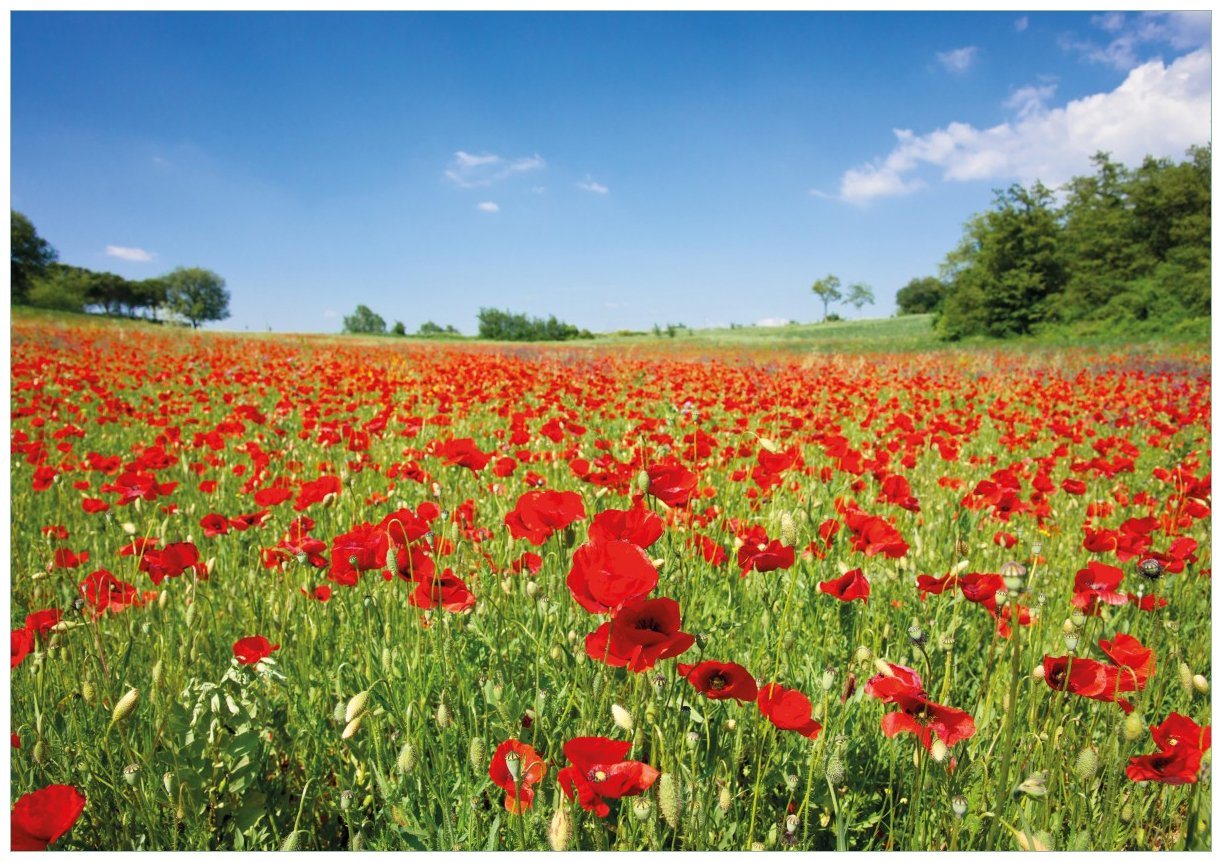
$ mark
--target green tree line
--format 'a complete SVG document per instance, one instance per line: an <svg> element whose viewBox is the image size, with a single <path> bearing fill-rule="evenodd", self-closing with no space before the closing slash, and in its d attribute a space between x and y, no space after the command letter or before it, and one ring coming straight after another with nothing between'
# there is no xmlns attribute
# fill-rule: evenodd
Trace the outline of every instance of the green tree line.
<svg viewBox="0 0 1222 862"><path fill-rule="evenodd" d="M196 267L180 267L160 276L139 280L130 280L113 273L95 271L58 262L58 253L36 230L28 218L17 211L11 211L11 304L82 313L99 313L113 316L140 317L156 322L166 318L180 319L195 327L204 322L229 318L229 293L222 278L214 272Z"/></svg>
<svg viewBox="0 0 1222 862"><path fill-rule="evenodd" d="M936 333L948 341L975 335L1005 337L1035 333L1052 326L1090 322L1119 325L1147 322L1171 326L1184 320L1210 316L1211 145L1191 148L1182 162L1147 157L1138 168L1129 168L1102 152L1093 157L1094 174L1074 177L1056 193L1037 181L1028 187L1016 184L996 194L992 209L968 219L961 242L945 258L938 278L916 278L896 294L900 313L936 312Z"/></svg>

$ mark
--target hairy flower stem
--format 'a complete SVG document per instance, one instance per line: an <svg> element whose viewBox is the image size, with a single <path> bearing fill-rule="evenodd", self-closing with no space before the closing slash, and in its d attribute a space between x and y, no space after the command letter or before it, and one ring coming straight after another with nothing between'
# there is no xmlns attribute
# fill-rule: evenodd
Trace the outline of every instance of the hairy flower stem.
<svg viewBox="0 0 1222 862"><path fill-rule="evenodd" d="M1013 619L1012 633L1011 672L1008 700L1003 735L1002 758L999 772L993 822L990 831L989 847L995 847L1003 809L1009 793L1010 764L1014 746L1014 726L1017 711L1015 707L1020 669L1021 644L1020 637L1021 628L1019 622L1016 602L1012 600L1009 604Z"/></svg>

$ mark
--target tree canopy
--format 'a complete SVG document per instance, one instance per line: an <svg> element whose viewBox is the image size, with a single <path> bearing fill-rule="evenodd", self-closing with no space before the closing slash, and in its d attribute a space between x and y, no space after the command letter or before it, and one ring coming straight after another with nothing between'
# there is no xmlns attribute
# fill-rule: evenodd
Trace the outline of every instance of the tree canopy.
<svg viewBox="0 0 1222 862"><path fill-rule="evenodd" d="M200 268L179 267L162 278L166 291L166 302L170 310L189 322L194 329L202 322L221 320L229 317L229 294L225 287L225 280L212 271Z"/></svg>
<svg viewBox="0 0 1222 862"><path fill-rule="evenodd" d="M358 304L352 315L345 316L343 322L343 332L353 334L385 334L387 330L385 320L366 305Z"/></svg>
<svg viewBox="0 0 1222 862"><path fill-rule="evenodd" d="M57 259L57 252L47 241L38 235L33 225L26 216L19 212L11 209L11 302L22 303L27 301L34 280L46 274L49 266Z"/></svg>

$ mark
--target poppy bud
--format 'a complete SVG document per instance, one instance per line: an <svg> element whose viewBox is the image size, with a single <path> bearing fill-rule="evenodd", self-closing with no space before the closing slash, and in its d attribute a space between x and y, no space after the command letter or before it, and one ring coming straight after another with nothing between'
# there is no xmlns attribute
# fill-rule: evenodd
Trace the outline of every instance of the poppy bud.
<svg viewBox="0 0 1222 862"><path fill-rule="evenodd" d="M381 654L381 664L383 672L388 674L390 671L393 657L392 652L389 647L383 647Z"/></svg>
<svg viewBox="0 0 1222 862"><path fill-rule="evenodd" d="M874 661L874 666L879 673L887 677L893 677L895 675L890 666L887 662L880 658L876 658Z"/></svg>
<svg viewBox="0 0 1222 862"><path fill-rule="evenodd" d="M611 709L612 718L615 725L626 732L632 732L634 723L630 714L622 707L618 704L612 704Z"/></svg>
<svg viewBox="0 0 1222 862"><path fill-rule="evenodd" d="M509 578L503 578L499 584L503 592L508 595L513 593L513 580Z"/></svg>
<svg viewBox="0 0 1222 862"><path fill-rule="evenodd" d="M638 473L636 480L636 489L641 493L647 493L650 485L650 480L648 472L643 470Z"/></svg>
<svg viewBox="0 0 1222 862"><path fill-rule="evenodd" d="M478 737L473 737L470 742L469 747L469 760L470 764L477 775L482 775L487 769L487 765L486 748L483 739Z"/></svg>
<svg viewBox="0 0 1222 862"><path fill-rule="evenodd" d="M561 804L556 810L551 819L548 834L548 842L553 851L560 852L567 850L572 834L572 821L567 806Z"/></svg>
<svg viewBox="0 0 1222 862"><path fill-rule="evenodd" d="M301 830L293 830L284 840L280 848L281 852L294 852L299 851Z"/></svg>
<svg viewBox="0 0 1222 862"><path fill-rule="evenodd" d="M363 713L358 715L350 721L347 724L341 734L341 739L350 739L359 730L363 716Z"/></svg>
<svg viewBox="0 0 1222 862"><path fill-rule="evenodd" d="M1200 694L1207 694L1209 690L1209 684L1206 678L1200 674L1193 675L1193 686Z"/></svg>
<svg viewBox="0 0 1222 862"><path fill-rule="evenodd" d="M1042 664L1035 666L1031 673L1031 676L1033 680L1039 681L1045 679L1045 670Z"/></svg>
<svg viewBox="0 0 1222 862"><path fill-rule="evenodd" d="M169 600L169 592L164 590L158 594L158 608L163 610L168 606Z"/></svg>
<svg viewBox="0 0 1222 862"><path fill-rule="evenodd" d="M436 715L436 721L439 727L443 728L449 726L451 719L450 712L444 701L438 704Z"/></svg>
<svg viewBox="0 0 1222 862"><path fill-rule="evenodd" d="M39 737L34 746L32 752L32 758L36 764L43 764L46 758L46 753L47 747L45 741Z"/></svg>
<svg viewBox="0 0 1222 862"><path fill-rule="evenodd" d="M416 749L412 741L408 740L402 747L399 752L396 762L396 767L400 773L405 775L410 773L413 769L416 763Z"/></svg>
<svg viewBox="0 0 1222 862"><path fill-rule="evenodd" d="M345 715L345 701L340 701L336 703L332 712L332 720L337 723L341 723L345 721L344 715Z"/></svg>
<svg viewBox="0 0 1222 862"><path fill-rule="evenodd" d="M134 711L137 705L139 698L139 691L133 688L121 697L115 706L112 715L112 725L117 723L129 717Z"/></svg>
<svg viewBox="0 0 1222 862"><path fill-rule="evenodd" d="M1178 673L1180 685L1186 693L1191 694L1193 689L1193 675L1191 669L1188 664L1184 662L1180 662L1178 666Z"/></svg>
<svg viewBox="0 0 1222 862"><path fill-rule="evenodd" d="M539 592L539 586L537 582L533 581L527 581L525 588L525 592L528 597L535 598Z"/></svg>
<svg viewBox="0 0 1222 862"><path fill-rule="evenodd" d="M173 796L173 772L167 771L163 773L162 782L167 798L172 800Z"/></svg>
<svg viewBox="0 0 1222 862"><path fill-rule="evenodd" d="M192 628L196 615L196 603L192 602L188 607L185 616L185 625L188 629Z"/></svg>
<svg viewBox="0 0 1222 862"><path fill-rule="evenodd" d="M1134 813L1132 804L1127 803L1121 808L1120 817L1121 821L1127 824L1132 821Z"/></svg>
<svg viewBox="0 0 1222 862"><path fill-rule="evenodd" d="M345 709L343 718L345 722L351 722L358 717L364 712L370 691L366 690L353 696L348 702Z"/></svg>
<svg viewBox="0 0 1222 862"><path fill-rule="evenodd" d="M136 532L136 526L131 522L125 522L121 524L121 529L128 535L134 535Z"/></svg>
<svg viewBox="0 0 1222 862"><path fill-rule="evenodd" d="M955 795L951 801L952 812L959 818L963 818L967 812L968 802L966 798L962 795Z"/></svg>
<svg viewBox="0 0 1222 862"><path fill-rule="evenodd" d="M780 518L780 540L783 546L794 547L796 542L796 529L792 515L787 511L782 511Z"/></svg>
<svg viewBox="0 0 1222 862"><path fill-rule="evenodd" d="M833 751L828 760L825 767L825 774L828 781L833 785L837 785L844 781L846 774L844 765L839 755L838 751Z"/></svg>
<svg viewBox="0 0 1222 862"><path fill-rule="evenodd" d="M854 660L860 663L869 663L873 658L872 652L866 645L861 645L856 648L854 655Z"/></svg>
<svg viewBox="0 0 1222 862"><path fill-rule="evenodd" d="M1084 853L1090 850L1091 841L1089 832L1084 829L1073 834L1070 838L1066 848L1069 851L1077 853Z"/></svg>
<svg viewBox="0 0 1222 862"><path fill-rule="evenodd" d="M724 726L726 730L732 732L736 729L737 725L736 719L730 718L724 722Z"/></svg>
<svg viewBox="0 0 1222 862"><path fill-rule="evenodd" d="M139 773L141 768L138 764L129 764L123 769L122 776L123 780L130 786L135 786L138 780Z"/></svg>
<svg viewBox="0 0 1222 862"><path fill-rule="evenodd" d="M945 761L949 751L943 740L935 738L932 743L930 749L930 754L934 761L939 764Z"/></svg>
<svg viewBox="0 0 1222 862"><path fill-rule="evenodd" d="M160 685L163 677L163 662L159 658L153 665L151 673L152 679L154 686Z"/></svg>
<svg viewBox="0 0 1222 862"><path fill-rule="evenodd" d="M1048 792L1047 787L1047 773L1042 771L1037 771L1029 776L1014 789L1013 794L1016 796L1025 795L1036 798L1046 796Z"/></svg>
<svg viewBox="0 0 1222 862"><path fill-rule="evenodd" d="M677 829L679 825L680 807L680 793L676 777L673 773L665 772L660 775L657 783L658 787L658 806L664 820L672 829Z"/></svg>
<svg viewBox="0 0 1222 862"><path fill-rule="evenodd" d="M1088 782L1096 774L1099 763L1098 753L1093 747L1089 746L1080 751L1075 761L1074 767L1074 771L1078 778L1084 782Z"/></svg>
<svg viewBox="0 0 1222 862"><path fill-rule="evenodd" d="M724 813L728 813L732 804L732 795L728 786L722 786L719 792L717 807Z"/></svg>
<svg viewBox="0 0 1222 862"><path fill-rule="evenodd" d="M1122 724L1122 735L1126 742L1133 742L1139 739L1145 733L1145 725L1143 717L1138 712L1133 712L1126 716Z"/></svg>
<svg viewBox="0 0 1222 862"><path fill-rule="evenodd" d="M647 796L635 796L632 802L632 812L638 821L644 822L650 819L653 809L653 805L651 799Z"/></svg>
<svg viewBox="0 0 1222 862"><path fill-rule="evenodd" d="M96 695L96 691L94 686L90 681L86 680L82 682L81 691L81 695L86 704L92 704Z"/></svg>

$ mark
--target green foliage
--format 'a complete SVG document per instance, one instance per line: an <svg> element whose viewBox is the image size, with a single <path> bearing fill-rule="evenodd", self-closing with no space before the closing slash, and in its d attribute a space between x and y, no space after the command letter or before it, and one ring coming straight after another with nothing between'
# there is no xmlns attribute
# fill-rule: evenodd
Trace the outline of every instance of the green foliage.
<svg viewBox="0 0 1222 862"><path fill-rule="evenodd" d="M406 328L402 321L396 321L391 328L391 334L398 336L406 336Z"/></svg>
<svg viewBox="0 0 1222 862"><path fill-rule="evenodd" d="M558 321L553 314L546 319L529 317L523 313L517 313L482 307L477 315L480 338L507 341L563 341L593 337L588 331L579 329L576 326Z"/></svg>
<svg viewBox="0 0 1222 862"><path fill-rule="evenodd" d="M86 307L92 301L90 297L94 274L85 269L56 263L52 263L41 273L32 280L26 296L26 302L36 307L63 311L84 312Z"/></svg>
<svg viewBox="0 0 1222 862"><path fill-rule="evenodd" d="M353 334L373 334L378 335L386 333L386 323L382 317L363 304L359 304L351 316L345 316L343 323L343 332Z"/></svg>
<svg viewBox="0 0 1222 862"><path fill-rule="evenodd" d="M1165 325L1210 314L1210 209L1211 147L1190 148L1187 161L1179 163L1148 157L1134 170L1112 161L1105 152L1094 156L1095 175L1072 178L1063 188L1063 202L1058 205L1052 193L1038 182L1029 188L1016 185L998 195L993 209L969 219L959 246L948 254L942 268L943 294L936 331L946 340L975 335L1002 337L1028 334L1065 323L1100 320L1115 325L1157 320ZM902 291L901 311L927 293L914 282Z"/></svg>
<svg viewBox="0 0 1222 862"><path fill-rule="evenodd" d="M828 311L830 303L843 299L840 289L842 283L836 275L829 275L818 280L812 285L811 290L823 303L823 320L829 320Z"/></svg>
<svg viewBox="0 0 1222 862"><path fill-rule="evenodd" d="M946 285L938 278L931 276L915 278L897 292L896 299L899 315L933 313L940 310L946 291Z"/></svg>
<svg viewBox="0 0 1222 862"><path fill-rule="evenodd" d="M215 273L205 269L179 267L164 277L168 307L195 328L202 322L222 320L229 317L228 303L229 296L224 279Z"/></svg>
<svg viewBox="0 0 1222 862"><path fill-rule="evenodd" d="M33 225L25 215L11 209L11 301L15 304L27 302L34 280L46 274L48 268L57 258L57 252L47 241L38 235Z"/></svg>
<svg viewBox="0 0 1222 862"><path fill-rule="evenodd" d="M865 304L873 305L875 297L871 288L867 285L861 282L850 285L848 294L845 301L859 311Z"/></svg>
<svg viewBox="0 0 1222 862"><path fill-rule="evenodd" d="M455 335L459 334L458 330L452 325L447 325L444 327L432 321L427 321L421 325L417 333L420 336Z"/></svg>

